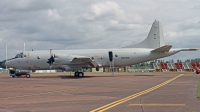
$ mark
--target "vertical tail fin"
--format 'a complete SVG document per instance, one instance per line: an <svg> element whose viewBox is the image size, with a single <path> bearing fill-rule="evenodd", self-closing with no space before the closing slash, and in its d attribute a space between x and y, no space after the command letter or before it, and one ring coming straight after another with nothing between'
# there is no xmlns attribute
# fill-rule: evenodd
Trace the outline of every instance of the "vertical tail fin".
<svg viewBox="0 0 200 112"><path fill-rule="evenodd" d="M137 44L124 47L125 48L151 48L153 49L161 47L165 45L164 38L163 34L162 27L159 21L155 20L153 23L153 24L148 35L146 39L141 42Z"/></svg>

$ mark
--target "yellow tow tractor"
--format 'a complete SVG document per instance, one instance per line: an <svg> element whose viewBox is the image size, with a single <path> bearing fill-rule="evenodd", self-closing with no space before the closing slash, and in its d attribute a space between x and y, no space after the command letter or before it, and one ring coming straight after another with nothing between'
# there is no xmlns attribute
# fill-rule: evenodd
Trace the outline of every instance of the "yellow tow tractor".
<svg viewBox="0 0 200 112"><path fill-rule="evenodd" d="M15 77L24 77L25 75L26 78L30 78L30 72L27 70L18 70L11 68L9 68L9 72L10 76L14 78Z"/></svg>

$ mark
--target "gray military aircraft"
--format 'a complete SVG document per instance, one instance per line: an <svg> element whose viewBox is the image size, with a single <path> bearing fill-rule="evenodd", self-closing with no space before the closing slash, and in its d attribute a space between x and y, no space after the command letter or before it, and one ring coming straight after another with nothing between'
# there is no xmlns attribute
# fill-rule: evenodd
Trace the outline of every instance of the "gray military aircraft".
<svg viewBox="0 0 200 112"><path fill-rule="evenodd" d="M114 68L114 66L117 67L127 66L143 62L157 59L169 56L177 53L181 51L194 51L199 49L197 48L187 48L171 49L172 45L165 45L162 27L159 21L155 20L146 39L139 43L134 45L127 46L122 48L114 49L91 49L69 50L53 50L31 51L25 51L22 53L16 55L15 58L6 61L6 66L11 67L15 69L38 70L61 69L67 71L71 71L75 72L73 76L81 77L85 76L83 70L86 68L94 68L98 71L100 67L109 67Z"/></svg>

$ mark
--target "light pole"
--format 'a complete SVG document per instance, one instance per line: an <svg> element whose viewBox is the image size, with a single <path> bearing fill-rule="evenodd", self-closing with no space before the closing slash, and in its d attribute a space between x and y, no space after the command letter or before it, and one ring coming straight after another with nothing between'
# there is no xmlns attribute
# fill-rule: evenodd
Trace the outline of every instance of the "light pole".
<svg viewBox="0 0 200 112"><path fill-rule="evenodd" d="M25 42L24 44L24 52L25 50Z"/></svg>
<svg viewBox="0 0 200 112"><path fill-rule="evenodd" d="M7 60L7 44L6 46L6 62ZM7 72L7 65L6 67L6 74Z"/></svg>

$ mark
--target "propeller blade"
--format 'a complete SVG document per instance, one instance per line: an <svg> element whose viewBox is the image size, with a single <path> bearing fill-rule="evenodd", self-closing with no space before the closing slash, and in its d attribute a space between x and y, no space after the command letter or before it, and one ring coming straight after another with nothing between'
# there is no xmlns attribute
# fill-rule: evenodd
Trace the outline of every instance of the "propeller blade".
<svg viewBox="0 0 200 112"><path fill-rule="evenodd" d="M52 65L55 61L54 57L55 59L55 53L53 57L52 53L52 49L50 49L50 57L47 62L49 65L51 70L52 66Z"/></svg>

